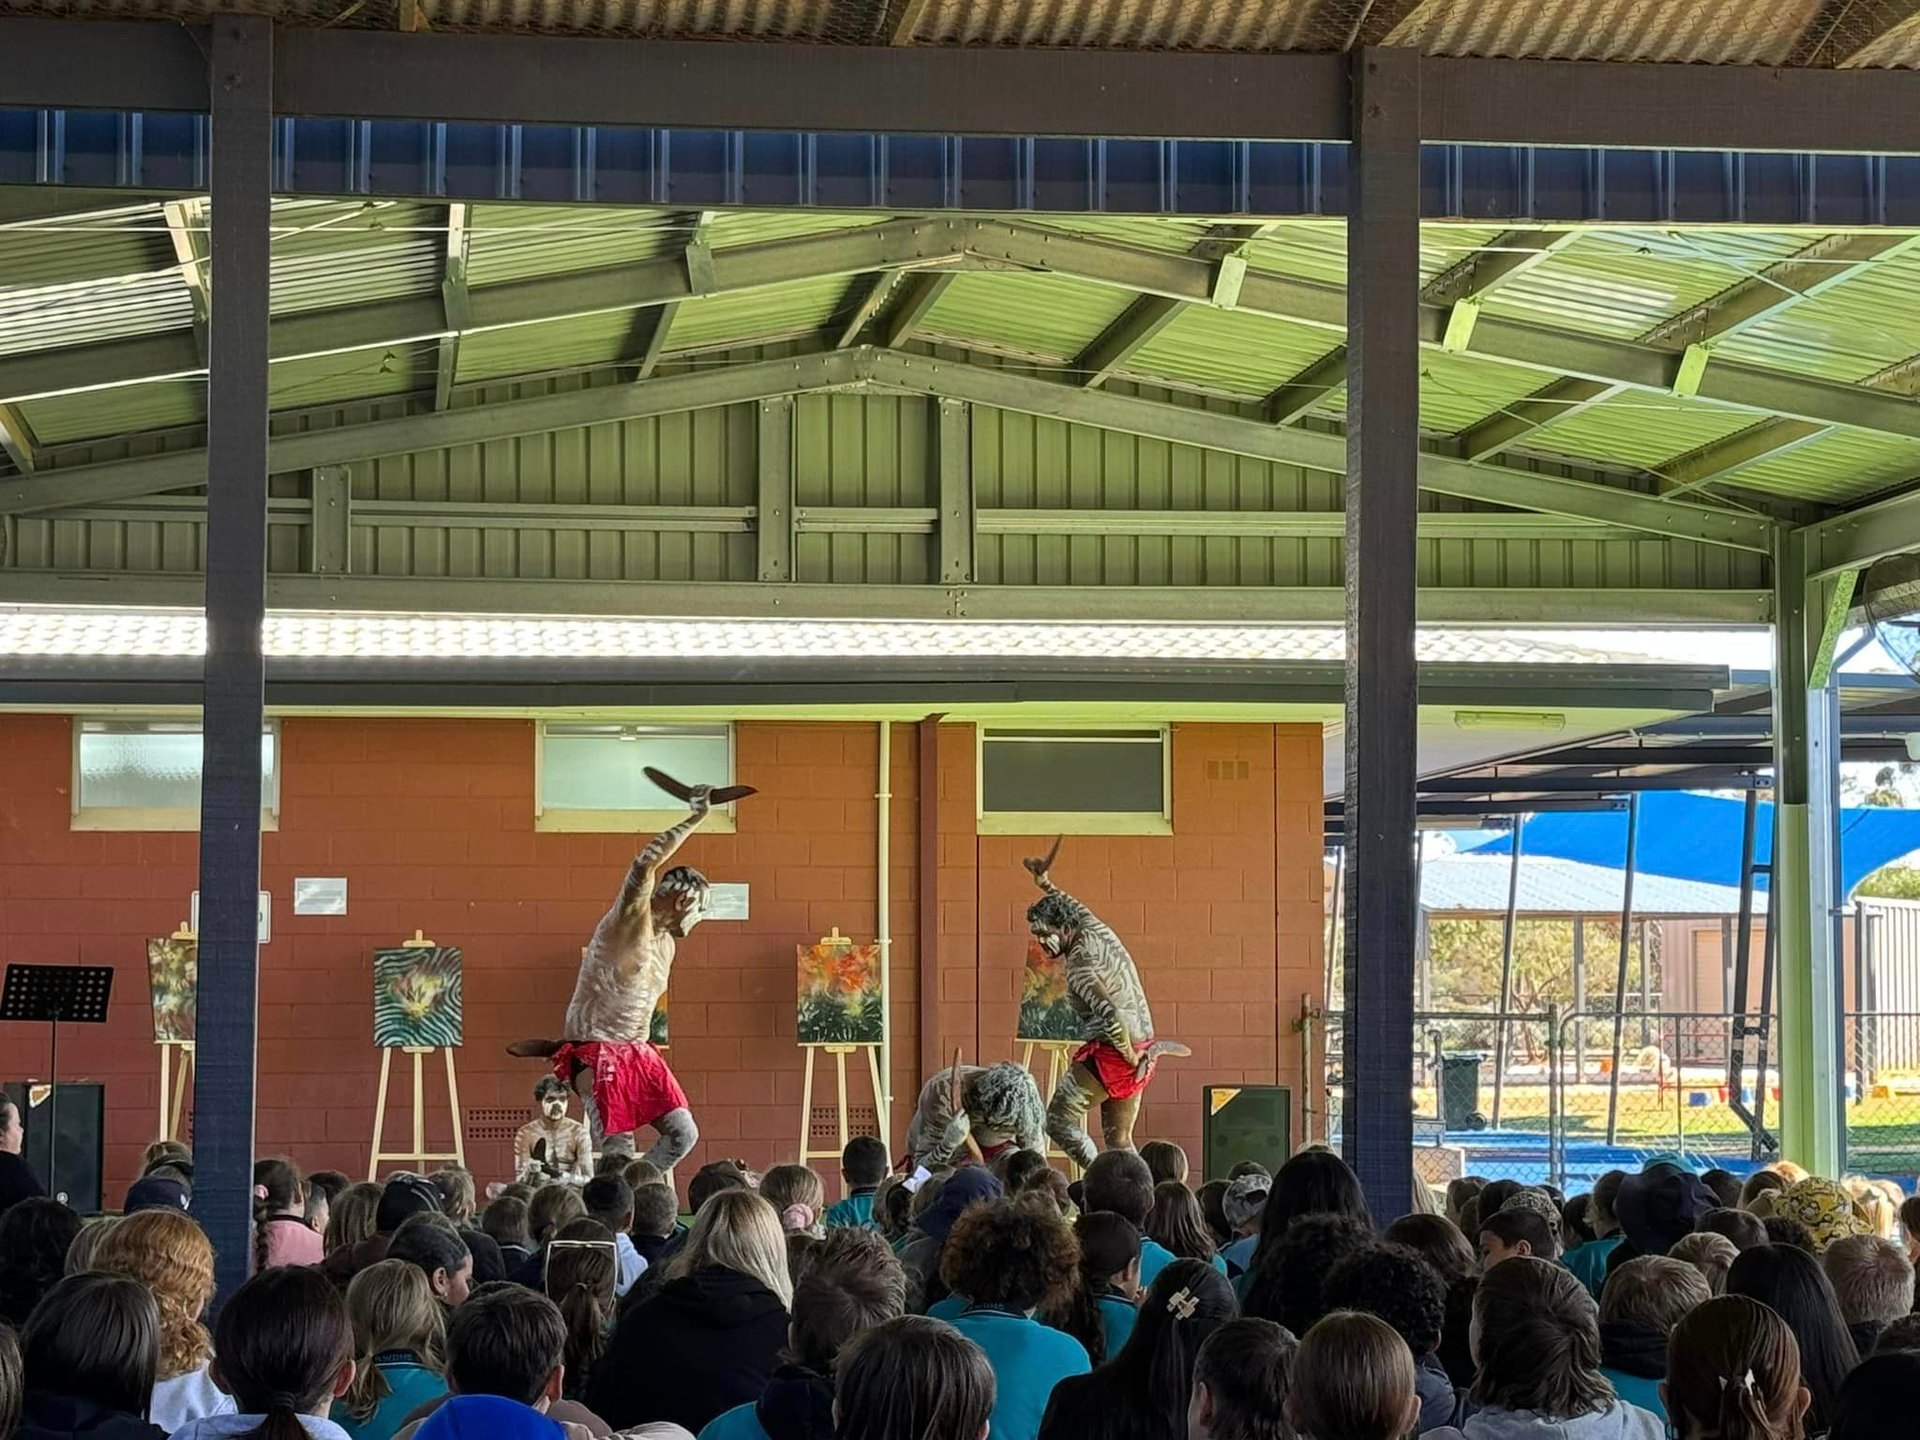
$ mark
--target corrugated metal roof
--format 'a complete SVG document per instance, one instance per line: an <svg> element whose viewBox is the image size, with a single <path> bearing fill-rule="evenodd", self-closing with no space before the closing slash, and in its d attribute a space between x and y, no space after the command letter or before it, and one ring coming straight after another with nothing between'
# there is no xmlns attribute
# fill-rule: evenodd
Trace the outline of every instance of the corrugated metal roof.
<svg viewBox="0 0 1920 1440"><path fill-rule="evenodd" d="M1623 901L1624 871L1555 857L1523 857L1520 864L1518 910L1521 915L1619 915ZM1455 855L1428 857L1421 867L1421 906L1429 911L1497 915L1506 911L1512 866L1507 856ZM1634 877L1633 914L1643 917L1718 916L1740 912L1740 888L1641 873ZM1754 913L1765 914L1767 897L1763 890L1753 896Z"/></svg>
<svg viewBox="0 0 1920 1440"><path fill-rule="evenodd" d="M1528 448L1590 459L1621 462L1652 469L1666 461L1747 428L1753 421L1752 414L1708 407L1649 393L1624 395L1566 417L1527 440Z"/></svg>
<svg viewBox="0 0 1920 1440"><path fill-rule="evenodd" d="M921 7L878 0L472 0L418 0L417 15L430 29L849 44L975 45L1257 52L1341 50L1381 42L1442 54L1597 60L1646 60L1720 64L1909 65L1920 63L1920 32L1908 0L1850 0L1836 8L1819 0L1423 0L1419 3L1360 0L933 0ZM265 13L286 24L394 29L402 20L398 0L87 0L0 0L0 12L152 19L194 24L222 13Z"/></svg>
<svg viewBox="0 0 1920 1440"><path fill-rule="evenodd" d="M1888 489L1920 479L1920 444L1885 437L1834 431L1820 439L1794 449L1777 458L1739 470L1733 479L1742 487L1790 497L1834 504L1852 504Z"/></svg>
<svg viewBox="0 0 1920 1440"><path fill-rule="evenodd" d="M1914 300L1920 293L1920 253L1909 249L1849 272L1846 279L1759 322L1714 347L1719 354L1748 363L1853 382L1920 353L1920 307Z"/></svg>
<svg viewBox="0 0 1920 1440"><path fill-rule="evenodd" d="M272 309L277 313L319 310L437 290L444 267L446 229L445 208L387 202L348 203L284 200L275 203L273 215Z"/></svg>
<svg viewBox="0 0 1920 1440"><path fill-rule="evenodd" d="M507 205L474 205L468 216L468 282L477 287L549 275L616 266L677 252L685 243L691 230L684 212L606 207Z"/></svg>
<svg viewBox="0 0 1920 1440"><path fill-rule="evenodd" d="M1263 396L1294 376L1332 349L1338 338L1316 328L1280 324L1248 315L1197 305L1191 306L1130 358L1124 369L1140 376L1162 377L1207 389L1245 396Z"/></svg>
<svg viewBox="0 0 1920 1440"><path fill-rule="evenodd" d="M964 273L957 275L926 316L922 330L982 347L1062 361L1074 357L1126 310L1133 298L1128 292L1112 287L1049 275Z"/></svg>

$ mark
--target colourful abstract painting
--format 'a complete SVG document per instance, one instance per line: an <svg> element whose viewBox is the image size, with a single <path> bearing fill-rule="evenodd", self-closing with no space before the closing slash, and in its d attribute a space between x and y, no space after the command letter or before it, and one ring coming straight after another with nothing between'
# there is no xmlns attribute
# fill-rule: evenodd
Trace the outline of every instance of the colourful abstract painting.
<svg viewBox="0 0 1920 1440"><path fill-rule="evenodd" d="M1050 953L1036 940L1029 940L1022 987L1017 1039L1024 1041L1049 1042L1078 1042L1084 1039L1084 1027L1069 1001L1064 958Z"/></svg>
<svg viewBox="0 0 1920 1440"><path fill-rule="evenodd" d="M154 1037L157 1044L194 1042L196 1035L197 939L168 937L148 940L147 945L154 1020Z"/></svg>
<svg viewBox="0 0 1920 1440"><path fill-rule="evenodd" d="M374 952L374 1043L381 1047L457 1047L463 1043L462 954L459 948L434 946L403 946Z"/></svg>
<svg viewBox="0 0 1920 1440"><path fill-rule="evenodd" d="M859 944L848 938L838 936L798 947L798 1040L801 1045L840 1044L879 1044L883 1037L880 950L876 944Z"/></svg>

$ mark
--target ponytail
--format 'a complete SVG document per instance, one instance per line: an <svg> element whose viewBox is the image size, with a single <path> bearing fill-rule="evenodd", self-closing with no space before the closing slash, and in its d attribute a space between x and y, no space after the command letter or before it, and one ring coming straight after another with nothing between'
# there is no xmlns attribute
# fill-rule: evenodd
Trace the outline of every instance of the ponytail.
<svg viewBox="0 0 1920 1440"><path fill-rule="evenodd" d="M1140 1255L1139 1233L1124 1218L1103 1211L1082 1215L1074 1227L1080 1253L1072 1280L1064 1295L1042 1307L1042 1316L1048 1323L1081 1341L1095 1366L1108 1359L1100 1297L1110 1291L1114 1277L1127 1269Z"/></svg>
<svg viewBox="0 0 1920 1440"><path fill-rule="evenodd" d="M272 1398L261 1425L245 1435L244 1440L307 1440L306 1431L301 1421L302 1410L293 1398L283 1395L276 1395Z"/></svg>
<svg viewBox="0 0 1920 1440"><path fill-rule="evenodd" d="M606 1351L608 1322L613 1312L618 1273L617 1252L613 1231L596 1221L581 1218L561 1228L548 1244L544 1290L560 1311L565 1327L564 1362L569 1395L583 1393L592 1369Z"/></svg>
<svg viewBox="0 0 1920 1440"><path fill-rule="evenodd" d="M569 1386L584 1388L593 1369L606 1351L608 1308L588 1282L582 1281L573 1284L556 1298L565 1327L564 1364Z"/></svg>
<svg viewBox="0 0 1920 1440"><path fill-rule="evenodd" d="M353 1332L343 1301L330 1281L316 1268L287 1266L270 1269L254 1277L228 1300L219 1317L215 1338L222 1380L240 1413L265 1416L247 1440L307 1440L301 1418L332 1398L338 1377L354 1356Z"/></svg>
<svg viewBox="0 0 1920 1440"><path fill-rule="evenodd" d="M1799 1401L1802 1378L1797 1342L1786 1324L1774 1311L1750 1297L1730 1295L1714 1298L1694 1309L1676 1325L1669 1342L1668 1406L1677 1430L1705 1429L1724 1440L1801 1440L1803 1429Z"/></svg>

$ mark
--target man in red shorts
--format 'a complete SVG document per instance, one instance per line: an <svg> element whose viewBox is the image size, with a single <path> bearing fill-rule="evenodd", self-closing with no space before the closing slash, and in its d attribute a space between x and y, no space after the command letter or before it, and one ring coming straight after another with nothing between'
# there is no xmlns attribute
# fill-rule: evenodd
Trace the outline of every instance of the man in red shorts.
<svg viewBox="0 0 1920 1440"><path fill-rule="evenodd" d="M1161 1055L1184 1056L1191 1050L1175 1041L1154 1039L1152 1018L1135 963L1119 937L1084 905L1052 884L1049 869L1061 846L1058 841L1048 856L1023 862L1044 894L1026 912L1031 932L1050 953L1064 958L1069 1002L1083 1024L1086 1043L1077 1050L1048 1105L1047 1134L1080 1166L1089 1165L1098 1152L1084 1125L1088 1110L1098 1102L1106 1148L1134 1150L1132 1132L1143 1095Z"/></svg>
<svg viewBox="0 0 1920 1440"><path fill-rule="evenodd" d="M704 876L689 867L661 869L715 805L756 793L738 785L717 792L706 786L687 787L652 769L647 775L660 788L689 803L690 817L655 837L633 861L615 903L599 923L583 955L575 991L565 1017L565 1040L525 1040L508 1047L512 1055L551 1058L555 1075L581 1095L598 1151L632 1153L634 1130L650 1125L659 1137L644 1157L664 1171L686 1156L699 1137L685 1095L662 1055L647 1039L652 1013L668 982L677 943L706 913L711 886Z"/></svg>

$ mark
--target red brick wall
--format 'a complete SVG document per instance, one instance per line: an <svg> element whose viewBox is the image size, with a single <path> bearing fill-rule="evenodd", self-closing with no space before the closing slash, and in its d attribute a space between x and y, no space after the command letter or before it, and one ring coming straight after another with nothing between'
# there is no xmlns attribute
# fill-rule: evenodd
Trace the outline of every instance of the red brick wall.
<svg viewBox="0 0 1920 1440"><path fill-rule="evenodd" d="M286 719L283 723L281 828L264 837L263 884L274 896L274 939L262 950L258 1148L358 1175L366 1165L376 1084L367 953L421 930L465 950L466 1042L458 1063L467 1108L523 1107L539 1068L501 1053L512 1037L557 1032L584 940L607 903L634 848L630 836L539 834L533 828L532 724L515 720ZM1239 1079L1299 1083L1298 1000L1319 986L1319 734L1315 727L1179 726L1174 749L1175 838L1070 840L1059 877L1121 929L1143 965L1162 1031L1194 1045L1195 1057L1163 1070L1141 1130L1198 1146L1200 1084ZM684 854L713 878L752 886L751 921L702 925L682 946L671 989L674 1062L704 1135L693 1160L735 1154L761 1165L792 1157L798 1146L801 1056L794 1045L793 946L835 927L865 939L875 931L877 726L754 722L737 727L737 772L765 793L740 807L738 834L697 836ZM197 836L71 831L68 822L71 722L63 716L0 716L0 961L115 964L119 971L110 1025L63 1032L62 1076L108 1084L107 1198L118 1200L157 1121L158 1075L145 977L144 940L181 922L197 875ZM938 1035L944 1053L1010 1054L1022 956L1026 841L974 837L971 729L951 726L940 745ZM894 1088L896 1139L918 1082L916 727L892 727ZM346 875L350 909L345 917L294 917L290 898L295 875ZM0 1026L5 1079L45 1073L45 1035L38 1027ZM469 1145L475 1167L497 1174L504 1144ZM1209 779L1209 761L1240 762L1248 779ZM389 1121L390 1146L407 1124L403 1102ZM816 1102L831 1095L824 1065Z"/></svg>

